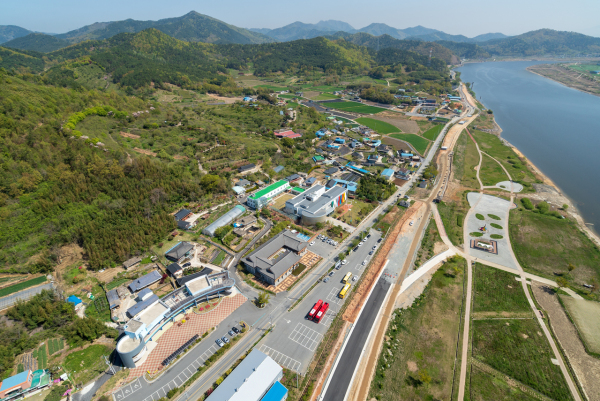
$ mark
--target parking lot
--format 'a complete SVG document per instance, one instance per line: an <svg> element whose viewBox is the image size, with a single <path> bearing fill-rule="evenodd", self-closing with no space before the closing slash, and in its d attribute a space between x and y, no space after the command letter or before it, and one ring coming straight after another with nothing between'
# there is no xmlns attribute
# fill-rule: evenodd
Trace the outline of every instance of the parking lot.
<svg viewBox="0 0 600 401"><path fill-rule="evenodd" d="M369 261L373 257L368 255L381 235L375 231L371 231L371 237L355 252L348 254L346 265L341 265L339 270L333 270L334 273L327 282L320 282L291 312L287 312L275 327L272 333L267 336L259 346L259 349L264 350L283 366L289 369L303 374L328 328L344 302L338 295L343 286L342 279L349 272L360 277L365 267L361 264L365 260ZM329 303L329 309L319 323L306 319L308 312L319 299ZM326 256L323 252L334 252L339 253L339 249L317 240L314 246L309 247L310 251ZM352 291L357 281L350 281Z"/></svg>

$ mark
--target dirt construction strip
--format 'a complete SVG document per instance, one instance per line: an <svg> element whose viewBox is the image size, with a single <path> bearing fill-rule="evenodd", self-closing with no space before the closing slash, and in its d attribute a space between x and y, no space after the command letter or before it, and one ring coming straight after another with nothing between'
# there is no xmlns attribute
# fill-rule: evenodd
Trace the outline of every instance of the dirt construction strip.
<svg viewBox="0 0 600 401"><path fill-rule="evenodd" d="M419 200L405 213L394 227L374 260L357 290L355 291L351 301L345 311L343 318L347 322L355 323L358 315L363 306L369 292L376 282L376 278L379 277L381 271L384 267L388 258L388 255L391 249L395 244L406 222L412 219L414 215L418 212L423 205Z"/></svg>
<svg viewBox="0 0 600 401"><path fill-rule="evenodd" d="M400 292L403 279L406 275L409 268L412 263L412 256L416 253L418 245L419 247L421 242L416 240L412 242L399 277L402 278L396 282L389 297L383 307L383 310L373 328L375 335L370 344L366 344L370 348L360 363L359 371L361 374L356 376L348 395L347 400L359 401L365 400L368 395L372 378L373 378L389 320L394 311L396 300ZM411 207L403 217L416 215L418 213L423 213L427 217L431 210L429 204L418 201ZM403 219L394 227L394 232L398 232L395 237L407 230L408 226L404 226L407 220ZM421 233L429 222L429 218L423 218L416 232ZM389 243L394 244L395 240ZM409 215L412 208L414 210ZM420 237L418 233L416 237Z"/></svg>

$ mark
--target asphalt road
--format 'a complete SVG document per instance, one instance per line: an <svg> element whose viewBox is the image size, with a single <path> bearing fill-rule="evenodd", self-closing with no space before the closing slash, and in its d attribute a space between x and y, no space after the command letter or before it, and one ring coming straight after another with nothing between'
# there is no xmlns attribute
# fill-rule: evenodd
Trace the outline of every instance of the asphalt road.
<svg viewBox="0 0 600 401"><path fill-rule="evenodd" d="M391 285L387 280L380 278L376 284L366 303L358 321L339 361L333 377L329 384L323 400L332 401L343 401L347 391L350 387L353 374L371 329L388 291Z"/></svg>

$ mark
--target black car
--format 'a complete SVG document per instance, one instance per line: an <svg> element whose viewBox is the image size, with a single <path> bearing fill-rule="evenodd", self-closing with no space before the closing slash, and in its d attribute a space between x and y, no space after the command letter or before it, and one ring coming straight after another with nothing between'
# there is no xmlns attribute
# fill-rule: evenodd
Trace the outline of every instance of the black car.
<svg viewBox="0 0 600 401"><path fill-rule="evenodd" d="M371 234L368 234L366 238L370 238L371 236Z"/></svg>
<svg viewBox="0 0 600 401"><path fill-rule="evenodd" d="M234 332L237 334L241 333L240 332L239 328L238 330L237 327L233 327L232 330Z"/></svg>
<svg viewBox="0 0 600 401"><path fill-rule="evenodd" d="M191 266L191 263L187 262L189 263L185 263L182 267L187 267Z"/></svg>
<svg viewBox="0 0 600 401"><path fill-rule="evenodd" d="M383 240L381 239L382 238L378 239L377 243L379 243Z"/></svg>

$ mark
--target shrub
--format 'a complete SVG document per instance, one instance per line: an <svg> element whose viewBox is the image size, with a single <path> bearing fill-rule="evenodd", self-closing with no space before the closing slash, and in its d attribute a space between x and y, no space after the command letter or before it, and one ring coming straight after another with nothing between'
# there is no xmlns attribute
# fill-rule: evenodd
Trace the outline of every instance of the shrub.
<svg viewBox="0 0 600 401"><path fill-rule="evenodd" d="M481 220L485 220L485 217L481 214L477 213L476 216L477 219Z"/></svg>
<svg viewBox="0 0 600 401"><path fill-rule="evenodd" d="M528 198L522 198L521 200L521 204L522 202L524 208L528 210L532 210L533 209L533 205L530 199Z"/></svg>
<svg viewBox="0 0 600 401"><path fill-rule="evenodd" d="M473 237L482 237L483 235L483 233L479 232L471 232L469 235Z"/></svg>
<svg viewBox="0 0 600 401"><path fill-rule="evenodd" d="M503 237L502 235L498 234L493 234L489 236L493 239L502 239Z"/></svg>
<svg viewBox="0 0 600 401"><path fill-rule="evenodd" d="M536 206L540 213L545 214L549 212L549 205L547 202L543 201L539 203Z"/></svg>

